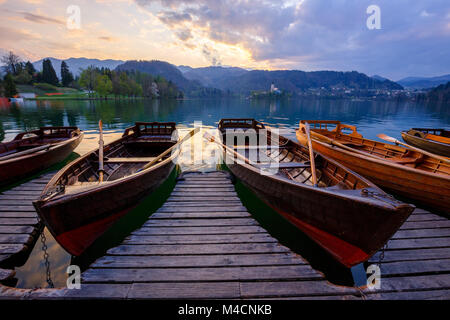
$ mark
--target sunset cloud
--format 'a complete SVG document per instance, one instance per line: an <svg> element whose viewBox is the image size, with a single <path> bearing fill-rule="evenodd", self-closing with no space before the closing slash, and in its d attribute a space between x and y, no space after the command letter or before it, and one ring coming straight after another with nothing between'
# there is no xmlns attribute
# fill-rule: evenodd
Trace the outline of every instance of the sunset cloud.
<svg viewBox="0 0 450 320"><path fill-rule="evenodd" d="M448 0L326 0L257 0L247 1L225 0L95 0L77 0L81 13L82 30L70 30L66 29L67 7L73 3L68 0L26 0L8 1L0 0L0 49L33 53L41 58L51 56L62 58L85 56L96 58L165 60L171 63L190 65L196 67L219 64L262 69L340 70L345 71L357 70L369 74L379 74L397 80L402 77L412 75L428 76L450 73L450 4ZM382 30L370 30L366 27L367 7L375 3L381 8Z"/></svg>

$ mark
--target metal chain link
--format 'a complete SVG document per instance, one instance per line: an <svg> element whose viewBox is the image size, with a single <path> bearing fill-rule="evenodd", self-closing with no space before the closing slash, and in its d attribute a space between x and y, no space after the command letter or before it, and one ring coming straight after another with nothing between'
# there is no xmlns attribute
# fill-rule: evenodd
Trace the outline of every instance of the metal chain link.
<svg viewBox="0 0 450 320"><path fill-rule="evenodd" d="M46 280L50 288L54 288L54 284L51 278L51 271L50 266L49 255L47 251L48 248L46 244L45 228L41 233L42 251L44 252L44 256L46 271Z"/></svg>

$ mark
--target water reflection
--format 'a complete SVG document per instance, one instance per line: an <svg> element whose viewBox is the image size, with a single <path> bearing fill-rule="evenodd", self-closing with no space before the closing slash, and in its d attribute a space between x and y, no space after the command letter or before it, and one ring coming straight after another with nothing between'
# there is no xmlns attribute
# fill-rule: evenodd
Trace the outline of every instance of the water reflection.
<svg viewBox="0 0 450 320"><path fill-rule="evenodd" d="M46 125L58 126L63 125L79 126L82 130L97 130L98 119L102 119L106 129L112 132L120 132L137 121L175 121L180 125L191 126L196 121L203 121L204 125L215 126L220 118L230 118L251 117L275 126L281 126L293 131L298 125L300 119L319 119L338 120L358 126L359 130L368 138L375 139L377 134L383 131L388 134L400 138L399 131L415 127L448 127L450 120L450 112L448 107L436 104L424 105L419 103L390 101L384 102L349 100L326 100L316 99L294 100L246 100L224 99L217 100L160 101L156 100L112 101L27 101L21 105L14 104L9 107L0 107L0 139L10 140L17 132L33 129Z"/></svg>

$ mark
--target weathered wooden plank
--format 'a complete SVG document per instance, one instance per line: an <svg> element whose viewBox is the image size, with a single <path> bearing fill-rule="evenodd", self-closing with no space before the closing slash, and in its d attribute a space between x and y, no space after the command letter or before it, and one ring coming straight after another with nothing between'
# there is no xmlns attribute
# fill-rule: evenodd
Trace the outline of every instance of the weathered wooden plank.
<svg viewBox="0 0 450 320"><path fill-rule="evenodd" d="M197 196L208 197L213 197L230 196L237 197L237 193L234 191L228 191L224 192L220 191L197 191L191 190L193 191L176 191L172 192L171 197L188 197L192 196L197 197Z"/></svg>
<svg viewBox="0 0 450 320"><path fill-rule="evenodd" d="M43 190L43 186L42 185L32 184L26 184L19 186L12 189L14 191L36 191L40 192Z"/></svg>
<svg viewBox="0 0 450 320"><path fill-rule="evenodd" d="M184 213L193 212L207 212L211 213L226 212L247 212L246 208L243 206L238 206L228 207L220 206L216 207L214 206L207 206L187 207L167 206L163 206L156 212L180 212Z"/></svg>
<svg viewBox="0 0 450 320"><path fill-rule="evenodd" d="M3 226L6 225L27 226L31 225L32 226L36 225L38 222L37 218L0 218L0 226L3 225Z"/></svg>
<svg viewBox="0 0 450 320"><path fill-rule="evenodd" d="M19 252L25 249L24 244L8 244L0 243L0 254L14 254Z"/></svg>
<svg viewBox="0 0 450 320"><path fill-rule="evenodd" d="M301 257L292 253L269 253L267 254L262 254L216 255L203 255L181 256L104 256L93 263L89 268L159 268L182 267L190 268L203 267L250 266L267 266L290 265L301 265L308 264Z"/></svg>
<svg viewBox="0 0 450 320"><path fill-rule="evenodd" d="M330 285L330 282L320 280L318 281L291 281L273 282L269 281L259 282L240 282L241 297L246 299L261 298L284 297L308 296L310 297L321 296L344 295L354 294L355 295L359 295L358 289L347 287Z"/></svg>
<svg viewBox="0 0 450 320"><path fill-rule="evenodd" d="M439 260L433 260L413 261L415 262L408 261L385 263L381 263L381 276L405 276L417 274L430 273L450 273L450 259L441 259Z"/></svg>
<svg viewBox="0 0 450 320"><path fill-rule="evenodd" d="M37 199L41 193L40 191L23 191L12 189L13 190L8 190L3 192L3 195L16 195L33 196Z"/></svg>
<svg viewBox="0 0 450 320"><path fill-rule="evenodd" d="M210 207L218 207L222 206L231 207L235 207L244 208L240 200L218 201L209 200L207 201L168 201L164 204L164 208L181 207L201 207L201 208L205 207L209 208ZM243 210L246 211L246 209Z"/></svg>
<svg viewBox="0 0 450 320"><path fill-rule="evenodd" d="M89 269L82 274L82 281L85 283L122 283L145 282L188 282L192 281L199 282L226 281L250 281L273 280L303 280L322 279L322 276L308 265L300 265L296 266L283 266L235 267L211 268L153 268L150 273L147 269L134 269L130 268L122 269Z"/></svg>
<svg viewBox="0 0 450 320"><path fill-rule="evenodd" d="M4 226L0 225L0 234L30 234L36 229L32 226Z"/></svg>
<svg viewBox="0 0 450 320"><path fill-rule="evenodd" d="M158 212L152 215L152 219L193 219L198 218L202 219L207 218L211 218L211 220L215 218L226 218L231 219L235 218L250 217L250 214L247 212L235 212L231 211L227 212L203 212L199 211L199 212L192 211L190 212Z"/></svg>
<svg viewBox="0 0 450 320"><path fill-rule="evenodd" d="M378 293L372 294L365 291L367 300L450 300L450 290L445 289L443 290L416 291L396 292Z"/></svg>
<svg viewBox="0 0 450 320"><path fill-rule="evenodd" d="M99 299L104 300L115 299L126 299L129 292L131 288L131 284L82 284L80 290L64 290L63 295L62 295L64 299ZM45 298L49 294L43 294L41 298ZM36 295L31 295L30 298L36 298Z"/></svg>
<svg viewBox="0 0 450 320"><path fill-rule="evenodd" d="M36 218L37 216L36 212L0 212L0 218Z"/></svg>
<svg viewBox="0 0 450 320"><path fill-rule="evenodd" d="M132 284L131 288L128 294L128 299L168 299L166 298L175 299L236 299L240 298L240 290L238 282L214 282L212 283L138 283Z"/></svg>
<svg viewBox="0 0 450 320"><path fill-rule="evenodd" d="M35 208L31 205L0 205L0 212L35 212Z"/></svg>
<svg viewBox="0 0 450 320"><path fill-rule="evenodd" d="M385 251L385 255L383 261L384 262L407 261L423 260L432 259L446 259L450 258L450 250L447 248L431 248L429 249L424 249L402 250L389 250ZM377 262L381 253L377 252L370 260L372 262Z"/></svg>
<svg viewBox="0 0 450 320"><path fill-rule="evenodd" d="M415 215L411 215L408 219L407 221L409 222L428 221L445 221L449 219L437 215L431 214L417 214Z"/></svg>
<svg viewBox="0 0 450 320"><path fill-rule="evenodd" d="M222 219L218 218L216 219L172 219L168 220L158 219L150 219L142 226L147 227L196 227L200 226L211 227L242 226L258 226L259 224L254 219L250 218L244 218ZM229 232L231 228L223 229L223 232Z"/></svg>
<svg viewBox="0 0 450 320"><path fill-rule="evenodd" d="M17 204L25 202L32 203L32 201L37 199L36 195L25 195L7 194L0 194L0 200L5 201L15 201L16 203Z"/></svg>
<svg viewBox="0 0 450 320"><path fill-rule="evenodd" d="M405 230L424 229L445 228L450 228L450 220L446 220L444 221L429 221L417 222L419 221L413 222L405 222L400 229L401 230Z"/></svg>
<svg viewBox="0 0 450 320"><path fill-rule="evenodd" d="M433 238L411 239L394 239L389 241L387 250L396 249L402 249L425 248L429 248L448 247L450 251L450 237L441 237L439 238Z"/></svg>
<svg viewBox="0 0 450 320"><path fill-rule="evenodd" d="M123 244L147 244L151 245L156 244L215 244L238 243L261 243L278 242L276 240L266 233L257 233L255 234L244 234L238 235L234 234L212 235L169 235L151 236L133 235L126 238ZM0 236L0 243L1 241L1 234Z"/></svg>
<svg viewBox="0 0 450 320"><path fill-rule="evenodd" d="M262 243L260 244L217 244L195 245L122 245L108 250L108 254L113 255L196 255L219 254L239 254L246 253L251 254L289 252L289 249L276 243Z"/></svg>
<svg viewBox="0 0 450 320"><path fill-rule="evenodd" d="M250 233L267 232L259 226L250 226L244 226L208 227L203 226L197 227L150 227L142 228L138 230L133 232L133 234L140 235L161 235L172 234L177 235L190 234L241 234Z"/></svg>
<svg viewBox="0 0 450 320"><path fill-rule="evenodd" d="M402 239L421 238L425 238L446 237L450 237L450 228L444 228L440 229L427 229L405 230L400 230L391 238L394 239Z"/></svg>
<svg viewBox="0 0 450 320"><path fill-rule="evenodd" d="M32 238L30 235L22 234L0 234L0 243L7 244L14 244L12 243L19 244L25 244L30 242Z"/></svg>
<svg viewBox="0 0 450 320"><path fill-rule="evenodd" d="M417 276L395 277L381 278L381 289L372 291L366 290L368 294L372 293L389 292L397 292L409 290L411 291L415 290L419 291L424 290L435 290L450 289L450 276L446 274L431 275Z"/></svg>
<svg viewBox="0 0 450 320"><path fill-rule="evenodd" d="M176 188L219 188L234 188L230 185L229 181L227 181L223 183L199 182L178 182L176 186Z"/></svg>
<svg viewBox="0 0 450 320"><path fill-rule="evenodd" d="M16 272L13 270L7 269L9 270L1 269L0 267L0 281L5 281L11 279L15 276Z"/></svg>

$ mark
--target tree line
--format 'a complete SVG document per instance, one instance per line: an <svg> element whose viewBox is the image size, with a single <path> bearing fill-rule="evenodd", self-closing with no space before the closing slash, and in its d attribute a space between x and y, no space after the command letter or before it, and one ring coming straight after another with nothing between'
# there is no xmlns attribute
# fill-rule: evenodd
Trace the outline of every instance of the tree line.
<svg viewBox="0 0 450 320"><path fill-rule="evenodd" d="M160 76L155 77L149 74L136 71L118 71L91 66L81 71L80 76L74 77L66 62L62 60L60 73L62 78L60 80L57 75L50 59L43 59L42 71L38 72L30 61L25 62L12 52L10 52L0 59L4 66L5 75L3 81L0 80L0 96L12 97L18 94L16 85L32 85L50 90L56 90L56 87L67 87L80 90L84 89L88 91L89 96L96 96L104 98L112 96L116 98L123 97L139 97L172 99L183 98L183 93L176 86L173 82L167 80Z"/></svg>

